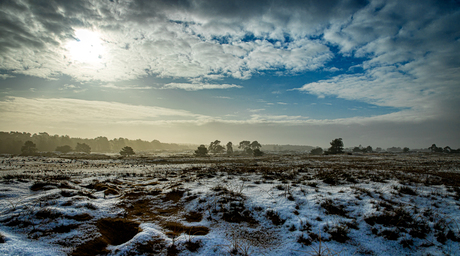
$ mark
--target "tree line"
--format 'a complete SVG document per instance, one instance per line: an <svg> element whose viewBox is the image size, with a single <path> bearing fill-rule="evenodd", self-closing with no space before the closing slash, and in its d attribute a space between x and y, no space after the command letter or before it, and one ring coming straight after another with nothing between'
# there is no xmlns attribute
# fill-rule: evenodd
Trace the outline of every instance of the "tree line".
<svg viewBox="0 0 460 256"><path fill-rule="evenodd" d="M146 152L160 150L189 150L193 148L192 146L176 144L162 143L157 140L150 141L136 140L131 140L124 138L117 138L110 140L107 138L101 136L93 139L79 138L72 138L67 135L60 136L58 135L49 135L48 133L44 132L32 134L23 132L0 132L0 154L21 154L25 142L30 141L36 145L35 149L39 152L67 151L68 150L81 152L81 148L77 148L78 144L85 144L90 147L91 152L117 153L123 148L127 146L131 147L136 151L141 151Z"/></svg>
<svg viewBox="0 0 460 256"><path fill-rule="evenodd" d="M310 154L316 155L329 154L340 154L345 153L344 148L344 144L342 138L338 138L331 141L330 144L332 146L325 151L324 152L322 148L318 147L311 150ZM426 149L434 153L460 153L460 149L453 149L448 146L444 147L437 147L436 144L432 144L432 146ZM376 148L375 152L371 146L364 147L358 146L360 147L355 147L350 151L356 153L367 153L382 152L382 148ZM400 152L407 153L411 152L408 147L400 148L393 147L386 150L389 152Z"/></svg>
<svg viewBox="0 0 460 256"><path fill-rule="evenodd" d="M234 154L233 146L233 142L228 142L225 147L221 145L219 139L211 142L209 146L207 147L203 144L199 146L195 152L195 156L199 156L201 157L206 156L210 153L217 154L221 154L225 153L229 155ZM257 141L250 142L246 140L239 143L238 148L241 149L242 153L246 155L261 156L264 154L260 149L263 146Z"/></svg>

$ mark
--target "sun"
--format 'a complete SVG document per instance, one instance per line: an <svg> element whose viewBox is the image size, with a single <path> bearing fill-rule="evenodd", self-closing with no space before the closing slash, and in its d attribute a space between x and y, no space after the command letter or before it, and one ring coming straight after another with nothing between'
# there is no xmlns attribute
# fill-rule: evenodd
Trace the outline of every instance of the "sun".
<svg viewBox="0 0 460 256"><path fill-rule="evenodd" d="M100 37L98 33L88 30L80 29L75 31L75 39L69 42L66 47L69 52L71 59L78 62L85 63L96 63L101 61L104 53L104 49L103 42Z"/></svg>

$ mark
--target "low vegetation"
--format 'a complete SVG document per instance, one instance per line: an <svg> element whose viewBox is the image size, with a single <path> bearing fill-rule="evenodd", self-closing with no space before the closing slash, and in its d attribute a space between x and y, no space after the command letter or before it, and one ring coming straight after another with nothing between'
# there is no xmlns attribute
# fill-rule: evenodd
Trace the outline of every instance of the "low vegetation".
<svg viewBox="0 0 460 256"><path fill-rule="evenodd" d="M194 156L106 157L94 160L90 154L87 158L7 157L1 157L0 174L0 253L27 254L41 253L46 254L91 255L317 255L385 255L408 254L432 255L455 254L460 248L460 175L458 171L460 160L455 154L438 155L432 154L339 155L313 155L221 155L216 154L211 150L220 151L220 141L213 141L210 152L199 158Z"/></svg>

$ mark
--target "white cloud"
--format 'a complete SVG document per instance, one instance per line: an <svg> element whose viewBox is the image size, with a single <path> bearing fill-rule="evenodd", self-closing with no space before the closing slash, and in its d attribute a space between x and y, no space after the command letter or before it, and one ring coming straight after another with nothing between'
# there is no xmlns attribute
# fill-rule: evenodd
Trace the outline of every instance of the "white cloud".
<svg viewBox="0 0 460 256"><path fill-rule="evenodd" d="M208 89L222 89L237 88L241 88L243 87L238 85L232 84L218 84L190 83L170 83L162 86L161 89L181 89L189 91L194 91Z"/></svg>
<svg viewBox="0 0 460 256"><path fill-rule="evenodd" d="M249 112L253 113L257 113L263 111L265 111L265 109L261 108L263 109L248 109Z"/></svg>
<svg viewBox="0 0 460 256"><path fill-rule="evenodd" d="M60 8L47 3L10 3L3 6L6 21L17 29L2 30L15 42L0 44L1 59L0 68L17 73L52 79L62 74L68 75L79 81L99 80L104 81L128 80L151 75L163 77L173 77L219 79L225 76L245 79L260 71L282 68L288 73L319 69L332 57L332 53L321 41L306 39L307 32L317 31L314 27L321 24L312 20L313 15L304 15L310 11L305 8L291 18L285 14L299 11L294 7L290 10L274 13L269 6L276 3L262 3L256 7L252 6L253 15L247 16L248 23L240 23L242 13L248 11L248 6L239 6L233 16L223 20L221 16L227 7L219 4L215 6L222 13L211 15L207 11L210 3L196 2L196 9L183 10L188 6L165 5L161 3L144 3L142 9L135 2L115 3L105 2L89 3L84 0L73 3L55 3ZM80 35L91 35L92 41L86 43L88 50L83 53L78 45L87 42ZM261 38L255 41L241 41L249 33ZM293 41L289 42L284 41L285 33L291 33ZM47 7L48 15L35 11ZM304 26L306 16L313 28ZM19 4L26 11L16 12ZM285 30L279 29L278 25L287 26ZM94 50L94 42L97 42L98 50ZM283 18L291 19L287 22L281 22ZM74 24L86 24L83 28ZM277 9L286 7L277 5ZM58 8L65 12L57 12ZM82 39L78 43L75 38ZM331 10L331 15L337 11ZM218 39L225 38L225 42Z"/></svg>
<svg viewBox="0 0 460 256"><path fill-rule="evenodd" d="M116 85L112 83L107 83L109 84L104 84L99 87L106 88L114 89L119 90L141 90L152 89L154 88L150 86L146 86L130 85Z"/></svg>
<svg viewBox="0 0 460 256"><path fill-rule="evenodd" d="M0 74L0 78L2 78L4 80L9 78L13 78L16 77L8 74Z"/></svg>

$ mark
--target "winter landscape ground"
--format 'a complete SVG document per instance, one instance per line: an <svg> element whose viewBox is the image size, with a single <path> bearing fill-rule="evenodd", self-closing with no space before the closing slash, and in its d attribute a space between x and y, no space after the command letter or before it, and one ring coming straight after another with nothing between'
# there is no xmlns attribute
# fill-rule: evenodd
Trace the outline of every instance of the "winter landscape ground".
<svg viewBox="0 0 460 256"><path fill-rule="evenodd" d="M411 153L407 154L383 154L312 156L305 154L266 155L262 157L226 156L194 157L190 155L156 155L121 158L117 156L91 155L83 156L71 155L56 157L0 157L0 254L9 255L259 255L457 255L460 250L460 157L456 154Z"/></svg>

